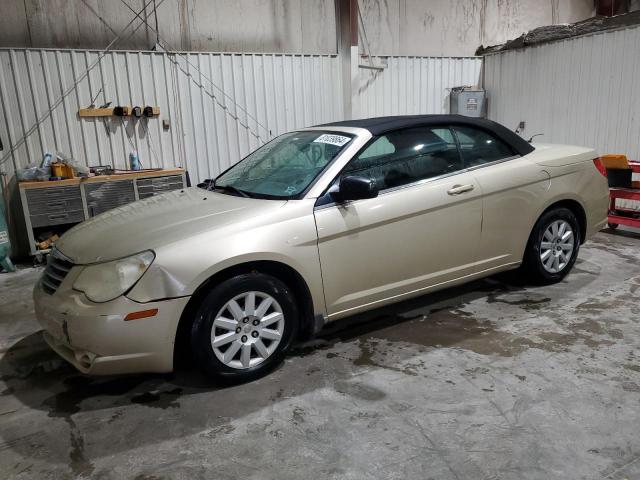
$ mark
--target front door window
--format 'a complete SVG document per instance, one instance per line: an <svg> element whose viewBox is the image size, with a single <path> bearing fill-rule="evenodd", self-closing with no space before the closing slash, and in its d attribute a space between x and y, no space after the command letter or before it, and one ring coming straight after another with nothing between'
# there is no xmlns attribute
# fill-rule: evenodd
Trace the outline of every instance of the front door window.
<svg viewBox="0 0 640 480"><path fill-rule="evenodd" d="M367 177L375 180L380 191L414 183L421 180L437 177L463 169L463 163L460 157L454 137L448 128L434 128L420 127L395 131L378 137L349 163L343 172L343 175L355 175Z"/></svg>

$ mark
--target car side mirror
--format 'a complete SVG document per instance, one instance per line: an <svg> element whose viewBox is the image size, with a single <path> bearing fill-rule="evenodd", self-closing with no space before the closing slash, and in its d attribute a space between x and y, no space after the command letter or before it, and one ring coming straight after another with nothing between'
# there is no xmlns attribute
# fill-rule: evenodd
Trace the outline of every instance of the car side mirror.
<svg viewBox="0 0 640 480"><path fill-rule="evenodd" d="M332 197L338 202L342 202L350 200L368 199L377 197L379 191L376 182L372 179L359 176L346 176L341 178L338 190L332 193Z"/></svg>

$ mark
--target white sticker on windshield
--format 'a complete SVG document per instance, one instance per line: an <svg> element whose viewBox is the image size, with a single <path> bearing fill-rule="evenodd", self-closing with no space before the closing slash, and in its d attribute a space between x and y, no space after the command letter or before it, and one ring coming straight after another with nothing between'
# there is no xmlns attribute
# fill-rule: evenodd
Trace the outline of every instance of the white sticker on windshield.
<svg viewBox="0 0 640 480"><path fill-rule="evenodd" d="M328 134L324 134L314 140L314 143L322 143L334 145L338 146L342 146L350 141L350 137L340 135Z"/></svg>

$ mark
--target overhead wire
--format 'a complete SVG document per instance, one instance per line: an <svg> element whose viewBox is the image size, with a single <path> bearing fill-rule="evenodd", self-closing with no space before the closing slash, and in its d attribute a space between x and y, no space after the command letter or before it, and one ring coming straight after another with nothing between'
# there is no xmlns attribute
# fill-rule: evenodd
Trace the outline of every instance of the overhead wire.
<svg viewBox="0 0 640 480"><path fill-rule="evenodd" d="M174 105L174 110L176 113L176 117L179 121L176 122L177 130L177 144L180 159L186 162L186 148L184 140L184 126L182 120L182 105L179 99L177 89L178 78L177 77L177 69L170 67L172 96Z"/></svg>
<svg viewBox="0 0 640 480"><path fill-rule="evenodd" d="M180 52L160 36L157 26L157 10L165 0L148 0L140 11L135 10L124 0L120 0L135 16L121 29L117 35L100 53L97 59L78 76L74 81L48 109L24 134L18 141L14 143L0 160L0 166L10 159L18 148L25 143L27 138L46 120L68 95L72 93L76 88L101 61L108 52L121 40L122 36L137 19L141 22L125 38L126 40L135 34L141 26L145 25L156 34L157 44L161 41L168 47L174 55L183 57L187 64L192 68L216 90L220 92L221 96L231 102L235 108L236 114L232 113L225 102L221 102L214 92L207 92L225 112L241 126L261 142L266 142L259 133L253 130L248 123L243 122L237 113L239 109L246 118L251 120L266 132L267 141L273 136L269 128L263 124L245 108L237 102L213 81L210 77L203 73L199 67L191 62L186 54ZM153 3L152 13L155 15L156 29L141 15ZM202 83L198 83L190 72L184 70L176 60L169 57L168 58L173 63L195 83L206 91ZM111 31L115 30L107 24Z"/></svg>
<svg viewBox="0 0 640 480"><path fill-rule="evenodd" d="M144 130L147 145L149 149L153 156L154 163L157 165L160 165L161 157L157 152L151 141L150 136L150 132L148 126L148 117L143 117L140 121L141 128Z"/></svg>
<svg viewBox="0 0 640 480"><path fill-rule="evenodd" d="M357 5L357 9L360 26L361 24L363 34L365 53L367 55L370 66L374 68L373 59L371 55L370 47L367 36L364 22L360 7L360 3L358 0Z"/></svg>
<svg viewBox="0 0 640 480"><path fill-rule="evenodd" d="M159 32L152 26L124 0L120 0L123 4L150 28L157 36L166 49L171 53L177 56L183 57L186 63L192 68L216 90L221 93L220 95L231 102L234 106L236 110L241 110L247 118L252 120L255 124L263 129L266 133L267 139L272 137L270 130L263 124L245 108L236 101L233 97L229 95L208 76L202 72L200 68L192 63L189 59L187 55L179 51L168 42L160 36ZM230 112L226 103L221 103L214 92L207 92L225 112L239 124L260 141L265 142L261 135L252 129L251 126L241 120L238 115ZM197 85L204 88L202 84L197 82L191 73L183 69L176 60L169 57L170 60Z"/></svg>
<svg viewBox="0 0 640 480"><path fill-rule="evenodd" d="M122 36L136 20L136 18L140 18L139 13L127 23L127 24L107 46L100 53L98 57L80 76L76 78L71 86L62 93L62 94L34 124L30 128L25 131L23 136L18 141L11 145L9 149L4 156L0 158L0 166L9 160L20 146L25 143L27 138L48 118L52 115L53 111L60 105L65 98L75 90L79 83L85 79L93 68L97 66L108 52L122 39ZM146 10L149 5L154 4L154 10L158 8L166 0L159 0L156 6L155 0L149 0L143 7L140 13ZM142 22L133 29L125 39L127 39L134 35L140 27L146 23L142 18Z"/></svg>
<svg viewBox="0 0 640 480"><path fill-rule="evenodd" d="M156 3L156 0L154 0L154 13L156 29L156 45L160 44L159 29L158 20L157 7L155 7Z"/></svg>

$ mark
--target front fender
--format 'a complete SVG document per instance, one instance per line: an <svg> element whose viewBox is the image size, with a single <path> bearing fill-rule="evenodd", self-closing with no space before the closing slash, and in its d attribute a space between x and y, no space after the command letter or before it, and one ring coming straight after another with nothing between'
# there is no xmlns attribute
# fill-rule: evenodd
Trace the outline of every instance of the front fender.
<svg viewBox="0 0 640 480"><path fill-rule="evenodd" d="M313 200L303 200L288 203L289 208L283 207L271 219L251 228L228 228L209 231L160 248L156 250L156 259L147 272L127 295L131 299L142 303L165 298L172 298L192 295L198 287L215 274L234 266L255 261L272 261L282 263L292 268L305 280L313 298L315 313L325 312L317 244L317 234L313 212Z"/></svg>

